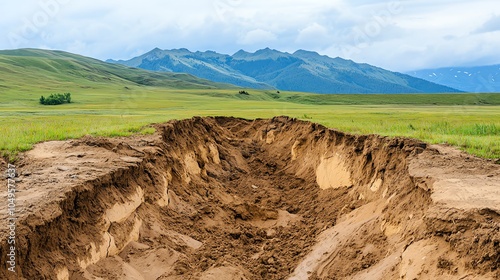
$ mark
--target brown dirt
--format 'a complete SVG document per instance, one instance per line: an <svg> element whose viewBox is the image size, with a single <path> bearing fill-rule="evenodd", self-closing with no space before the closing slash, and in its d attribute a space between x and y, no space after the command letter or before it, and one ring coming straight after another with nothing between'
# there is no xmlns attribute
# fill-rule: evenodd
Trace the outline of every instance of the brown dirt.
<svg viewBox="0 0 500 280"><path fill-rule="evenodd" d="M7 272L7 202L0 203L0 263L0 279L326 279L500 279L500 167L493 162L473 157L444 146L430 146L412 139L388 138L374 135L356 136L328 129L320 125L277 116L270 120L246 120L231 118L196 118L156 125L157 133L151 136L109 139L86 137L78 140L40 143L17 163L17 223L16 230L17 262L16 273ZM2 188L1 197L6 202L6 188ZM7 165L2 161L2 175Z"/></svg>

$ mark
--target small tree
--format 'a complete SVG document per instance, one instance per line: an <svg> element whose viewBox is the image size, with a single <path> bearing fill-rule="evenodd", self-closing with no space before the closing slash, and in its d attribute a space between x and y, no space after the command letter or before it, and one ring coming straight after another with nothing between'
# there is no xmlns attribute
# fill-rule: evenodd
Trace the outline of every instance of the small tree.
<svg viewBox="0 0 500 280"><path fill-rule="evenodd" d="M67 103L71 103L71 94L69 93L65 93L64 96Z"/></svg>

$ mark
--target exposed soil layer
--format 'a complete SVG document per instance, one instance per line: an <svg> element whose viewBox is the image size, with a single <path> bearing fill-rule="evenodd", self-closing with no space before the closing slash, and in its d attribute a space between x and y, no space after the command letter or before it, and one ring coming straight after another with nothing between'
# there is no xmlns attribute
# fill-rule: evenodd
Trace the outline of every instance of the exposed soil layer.
<svg viewBox="0 0 500 280"><path fill-rule="evenodd" d="M283 117L267 120L247 120L231 118L196 118L156 125L157 133L149 136L110 139L86 137L76 140L42 143L23 155L16 165L16 272L8 272L9 264L7 190L2 188L0 241L0 279L321 279L500 279L500 166L489 161L473 157L445 146L433 146L411 139L350 135L315 124ZM1 163L2 175L7 164Z"/></svg>

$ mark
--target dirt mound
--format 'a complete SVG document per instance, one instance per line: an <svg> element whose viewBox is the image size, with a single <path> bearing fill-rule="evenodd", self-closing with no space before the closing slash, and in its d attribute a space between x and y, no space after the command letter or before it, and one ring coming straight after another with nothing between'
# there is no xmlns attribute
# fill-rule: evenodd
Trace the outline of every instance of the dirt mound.
<svg viewBox="0 0 500 280"><path fill-rule="evenodd" d="M472 157L447 147L432 146L410 139L392 139L374 135L356 136L328 129L320 125L277 116L270 120L246 120L230 118L196 118L157 125L157 133L151 136L109 139L87 137L77 140L41 143L24 155L16 167L16 273L9 272L8 256L9 250L7 225L0 227L0 279L319 279L498 279L500 256L500 167L492 162ZM0 203L0 220L8 221L7 203ZM4 187L1 194L6 199L7 194Z"/></svg>

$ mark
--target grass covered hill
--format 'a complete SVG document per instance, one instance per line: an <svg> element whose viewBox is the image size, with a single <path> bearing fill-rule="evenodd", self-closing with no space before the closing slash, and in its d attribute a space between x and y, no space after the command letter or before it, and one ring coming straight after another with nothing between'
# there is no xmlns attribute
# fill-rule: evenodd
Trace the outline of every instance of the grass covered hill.
<svg viewBox="0 0 500 280"><path fill-rule="evenodd" d="M153 86L169 88L227 88L232 86L225 84L220 84L197 78L187 74L161 73L132 68L120 65L106 63L99 60L65 52L33 49L12 50L0 51L0 90L5 91L43 91L53 89L94 87L98 84L106 85L106 87L117 86L122 88L128 86Z"/></svg>

